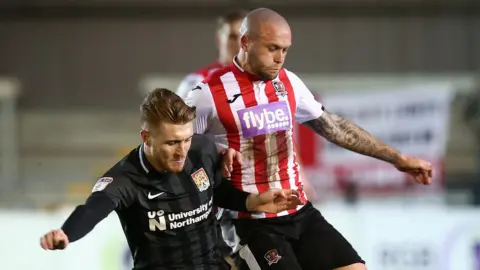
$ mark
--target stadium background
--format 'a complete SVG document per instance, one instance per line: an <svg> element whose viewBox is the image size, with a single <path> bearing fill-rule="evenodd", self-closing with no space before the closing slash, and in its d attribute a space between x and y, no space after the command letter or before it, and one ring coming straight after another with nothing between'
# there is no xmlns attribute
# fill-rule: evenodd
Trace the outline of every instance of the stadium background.
<svg viewBox="0 0 480 270"><path fill-rule="evenodd" d="M128 150L139 143L138 106L143 94L155 87L175 88L185 74L215 60L214 38L215 16L234 7L270 7L284 15L292 25L294 45L288 55L286 67L298 74L327 108L345 115L406 152L423 156L435 163L435 184L430 188L410 186L403 176L378 162L336 149L302 128L297 129L300 154L318 197L316 205L339 230L347 236L366 260L370 270L480 270L480 178L479 172L480 102L479 70L480 66L480 6L478 0L392 0L388 1L350 0L245 1L233 0L153 0L29 1L1 0L0 8L0 270L87 269L91 270L130 269L127 248L116 216L112 215L96 227L92 233L63 252L44 252L38 245L39 236L48 230L58 227L74 206L88 195L96 178Z"/></svg>

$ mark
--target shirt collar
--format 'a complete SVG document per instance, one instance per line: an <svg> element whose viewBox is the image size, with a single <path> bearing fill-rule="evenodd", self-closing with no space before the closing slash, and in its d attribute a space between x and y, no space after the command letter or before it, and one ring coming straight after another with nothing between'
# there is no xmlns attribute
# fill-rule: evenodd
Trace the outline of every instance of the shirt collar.
<svg viewBox="0 0 480 270"><path fill-rule="evenodd" d="M139 158L140 164L141 165L143 169L147 174L153 171L155 171L154 167L151 164L147 159L144 150L144 144L142 143L139 148L138 151Z"/></svg>

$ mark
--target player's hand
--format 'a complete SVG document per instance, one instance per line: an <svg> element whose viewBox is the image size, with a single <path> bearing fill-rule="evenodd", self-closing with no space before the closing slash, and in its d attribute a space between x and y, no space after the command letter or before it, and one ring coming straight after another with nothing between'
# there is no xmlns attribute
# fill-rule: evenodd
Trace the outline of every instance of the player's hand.
<svg viewBox="0 0 480 270"><path fill-rule="evenodd" d="M247 199L247 210L255 212L276 213L281 212L287 210L295 209L298 205L302 205L303 203L300 199L300 195L298 191L294 190L282 189L270 189L265 192L258 195L250 194Z"/></svg>
<svg viewBox="0 0 480 270"><path fill-rule="evenodd" d="M227 148L229 149L222 149L220 152L221 155L223 155L223 160L222 173L224 177L231 177L231 173L233 170L233 165L234 161L237 161L241 166L242 164L242 157L241 153L231 148Z"/></svg>
<svg viewBox="0 0 480 270"><path fill-rule="evenodd" d="M404 156L394 165L398 170L406 173L412 176L415 182L422 184L427 185L431 184L432 178L432 167L430 163L424 160L419 159L414 157Z"/></svg>
<svg viewBox="0 0 480 270"><path fill-rule="evenodd" d="M56 229L58 230L53 230L41 237L40 242L41 247L45 250L50 250L65 249L69 243L68 237L66 235L61 229Z"/></svg>

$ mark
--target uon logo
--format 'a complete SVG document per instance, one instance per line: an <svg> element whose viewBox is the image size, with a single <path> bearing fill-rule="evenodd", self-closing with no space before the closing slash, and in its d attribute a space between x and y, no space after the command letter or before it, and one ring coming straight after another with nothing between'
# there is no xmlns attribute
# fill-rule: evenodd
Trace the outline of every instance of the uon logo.
<svg viewBox="0 0 480 270"><path fill-rule="evenodd" d="M149 227L150 231L156 231L157 229L161 231L167 230L166 229L166 224L165 213L163 210L160 210L156 211L148 211Z"/></svg>
<svg viewBox="0 0 480 270"><path fill-rule="evenodd" d="M279 131L288 130L292 127L289 118L289 108L285 101L280 101L267 104L264 104L240 110L237 113L241 123L242 132L245 138L250 138L258 135L262 135Z"/></svg>

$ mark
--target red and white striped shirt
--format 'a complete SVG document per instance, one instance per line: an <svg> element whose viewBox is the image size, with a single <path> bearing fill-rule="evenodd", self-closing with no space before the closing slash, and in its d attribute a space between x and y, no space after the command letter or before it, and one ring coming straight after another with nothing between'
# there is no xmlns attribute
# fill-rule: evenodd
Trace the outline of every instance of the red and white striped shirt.
<svg viewBox="0 0 480 270"><path fill-rule="evenodd" d="M211 74L193 90L189 92L185 100L188 105L197 107L197 116L194 126L195 133L209 134L213 136L217 144L234 149L241 152L243 164L234 163L234 167L231 178L232 184L243 191L256 194L264 192L270 188L295 189L301 191L301 199L306 203L307 199L302 187L302 182L299 176L299 168L294 147L293 130L293 121L301 123L320 117L323 112L322 105L316 101L306 85L293 73L285 69L281 70L276 78L271 81L263 81L245 72L234 60L233 64L215 71ZM235 212L231 212L233 218L267 218L286 215L296 212L301 206L294 210L284 211L277 214Z"/></svg>
<svg viewBox="0 0 480 270"><path fill-rule="evenodd" d="M183 98L185 98L190 90L192 90L195 86L206 78L209 74L218 69L222 67L221 63L217 61L216 61L212 63L211 64L201 68L196 71L189 74L183 78L178 87L176 91L176 94Z"/></svg>

